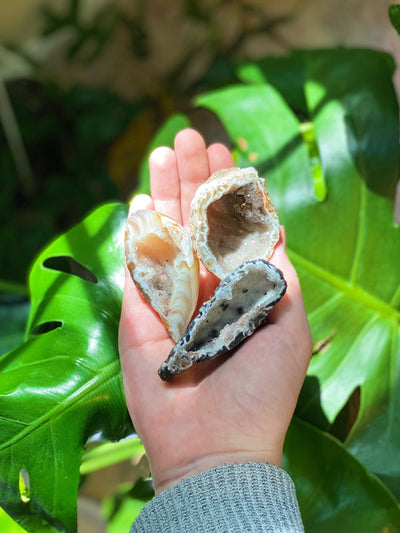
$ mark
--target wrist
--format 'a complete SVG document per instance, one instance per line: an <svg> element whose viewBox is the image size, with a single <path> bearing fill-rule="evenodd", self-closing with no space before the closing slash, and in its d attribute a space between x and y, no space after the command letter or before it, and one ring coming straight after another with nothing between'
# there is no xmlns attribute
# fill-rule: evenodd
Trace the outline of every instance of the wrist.
<svg viewBox="0 0 400 533"><path fill-rule="evenodd" d="M278 450L266 453L265 451L257 452L251 452L247 451L239 452L228 452L212 454L203 457L197 458L183 465L176 466L165 471L152 471L154 490L157 495L166 490L170 489L184 479L188 478L206 471L218 466L222 466L241 463L261 463L276 466L282 469L282 450Z"/></svg>

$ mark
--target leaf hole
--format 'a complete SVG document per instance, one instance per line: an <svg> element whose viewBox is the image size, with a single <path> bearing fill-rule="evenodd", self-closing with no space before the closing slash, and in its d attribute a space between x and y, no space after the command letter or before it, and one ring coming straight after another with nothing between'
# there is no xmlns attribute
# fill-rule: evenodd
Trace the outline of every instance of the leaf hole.
<svg viewBox="0 0 400 533"><path fill-rule="evenodd" d="M19 473L19 490L20 498L23 503L28 503L30 500L30 480L28 472L26 470L22 468Z"/></svg>
<svg viewBox="0 0 400 533"><path fill-rule="evenodd" d="M307 149L313 183L315 196L320 202L324 201L327 195L327 188L318 146L316 137L314 127L312 122L305 122L300 124L300 130L302 137Z"/></svg>
<svg viewBox="0 0 400 533"><path fill-rule="evenodd" d="M70 256L55 256L47 258L43 263L43 266L50 269L59 271L79 277L84 280L94 283L97 283L98 281L97 277L88 269L80 263Z"/></svg>
<svg viewBox="0 0 400 533"><path fill-rule="evenodd" d="M331 434L342 442L346 442L345 441L357 419L360 410L361 392L361 387L357 386L349 397L346 403L336 417L331 426L330 431Z"/></svg>
<svg viewBox="0 0 400 533"><path fill-rule="evenodd" d="M63 323L60 321L48 321L37 326L31 331L32 335L40 335L46 333L47 333L56 329L62 327Z"/></svg>

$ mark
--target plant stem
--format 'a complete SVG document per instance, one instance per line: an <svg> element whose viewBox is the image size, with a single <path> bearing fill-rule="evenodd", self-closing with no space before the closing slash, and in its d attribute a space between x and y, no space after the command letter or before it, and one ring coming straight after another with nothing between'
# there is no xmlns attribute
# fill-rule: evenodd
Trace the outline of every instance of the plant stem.
<svg viewBox="0 0 400 533"><path fill-rule="evenodd" d="M21 184L26 195L32 195L34 191L34 179L28 156L26 152L22 137L18 125L7 90L4 80L0 78L0 120L2 124L6 138L10 148Z"/></svg>

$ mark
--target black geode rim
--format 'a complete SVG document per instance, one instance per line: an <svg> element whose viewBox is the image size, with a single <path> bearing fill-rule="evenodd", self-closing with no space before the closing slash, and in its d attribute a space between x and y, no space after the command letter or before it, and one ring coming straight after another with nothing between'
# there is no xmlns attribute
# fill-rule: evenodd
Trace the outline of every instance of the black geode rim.
<svg viewBox="0 0 400 533"><path fill-rule="evenodd" d="M223 279L215 290L214 295L207 301L203 303L197 315L191 322L183 335L171 351L167 359L162 364L158 370L158 374L163 381L169 381L175 376L187 370L195 363L200 363L231 351L241 344L245 339L249 337L266 322L267 316L272 309L281 299L284 295L287 289L287 284L282 272L280 270L265 259L256 259L245 262ZM256 265L262 263L276 275L277 274L282 284L281 290L276 298L267 305L253 318L249 322L249 333L247 334L239 330L232 340L228 345L222 345L220 349L213 351L211 355L207 353L198 357L190 356L187 352L177 358L176 354L190 341L191 334L196 325L207 313L213 306L218 298L220 293L227 287L238 281L241 277L248 274L247 269L248 265L252 264ZM180 366L173 362L176 358L180 363Z"/></svg>

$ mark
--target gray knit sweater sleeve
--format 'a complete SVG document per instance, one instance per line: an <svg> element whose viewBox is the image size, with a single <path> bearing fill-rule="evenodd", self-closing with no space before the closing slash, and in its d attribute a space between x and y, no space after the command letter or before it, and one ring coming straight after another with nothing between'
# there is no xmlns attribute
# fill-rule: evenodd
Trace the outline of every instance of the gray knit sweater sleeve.
<svg viewBox="0 0 400 533"><path fill-rule="evenodd" d="M131 533L298 533L304 531L297 501L294 484L288 474L278 467L259 463L243 463L216 467L182 481L169 490L163 492L145 506L131 528Z"/></svg>

